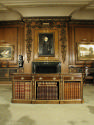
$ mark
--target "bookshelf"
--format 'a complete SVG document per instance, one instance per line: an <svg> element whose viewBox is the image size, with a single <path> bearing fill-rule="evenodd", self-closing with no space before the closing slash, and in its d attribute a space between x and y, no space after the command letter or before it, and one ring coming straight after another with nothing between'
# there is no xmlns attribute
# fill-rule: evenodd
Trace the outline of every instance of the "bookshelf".
<svg viewBox="0 0 94 125"><path fill-rule="evenodd" d="M82 75L81 73L67 74L34 74L17 73L13 74L13 85L12 92L13 90L12 98L12 102L15 103L22 103L39 104L56 104L73 103L83 103L83 82Z"/></svg>
<svg viewBox="0 0 94 125"><path fill-rule="evenodd" d="M66 74L62 76L62 80L63 78L62 83L62 87L63 91L62 89L63 94L62 95L62 100L64 100L59 103L76 103L83 102L83 78L81 73L73 73L75 74L69 73L71 74Z"/></svg>

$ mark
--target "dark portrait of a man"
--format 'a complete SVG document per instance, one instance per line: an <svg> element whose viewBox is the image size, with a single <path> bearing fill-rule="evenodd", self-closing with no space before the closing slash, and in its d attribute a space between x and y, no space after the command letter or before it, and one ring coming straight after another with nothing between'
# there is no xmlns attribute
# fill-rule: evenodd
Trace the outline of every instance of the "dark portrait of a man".
<svg viewBox="0 0 94 125"><path fill-rule="evenodd" d="M53 56L54 54L54 50L53 37L53 33L40 33L39 36L39 56Z"/></svg>

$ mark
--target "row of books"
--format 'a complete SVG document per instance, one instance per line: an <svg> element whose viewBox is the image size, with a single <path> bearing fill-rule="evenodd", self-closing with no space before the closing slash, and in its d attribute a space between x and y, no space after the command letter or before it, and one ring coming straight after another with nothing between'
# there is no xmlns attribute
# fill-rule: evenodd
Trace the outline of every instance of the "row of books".
<svg viewBox="0 0 94 125"><path fill-rule="evenodd" d="M15 92L15 99L31 99L31 83L29 82L23 82L19 81L21 82L18 81L14 83L16 84L14 86Z"/></svg>
<svg viewBox="0 0 94 125"><path fill-rule="evenodd" d="M57 100L58 98L58 87L57 82L38 82L37 85L37 100Z"/></svg>
<svg viewBox="0 0 94 125"><path fill-rule="evenodd" d="M38 100L55 100L59 99L59 90L58 83L56 82L37 82L36 96ZM81 82L68 82L70 81L64 83L64 98L65 100L76 99L81 99ZM28 82L24 81L26 82L17 81L17 83L16 81L14 85L15 95L14 93L15 99L24 99L28 100L31 99L31 82Z"/></svg>
<svg viewBox="0 0 94 125"><path fill-rule="evenodd" d="M64 84L64 98L65 100L76 99L81 99L81 83L79 82L74 83L76 82L67 82L65 83Z"/></svg>

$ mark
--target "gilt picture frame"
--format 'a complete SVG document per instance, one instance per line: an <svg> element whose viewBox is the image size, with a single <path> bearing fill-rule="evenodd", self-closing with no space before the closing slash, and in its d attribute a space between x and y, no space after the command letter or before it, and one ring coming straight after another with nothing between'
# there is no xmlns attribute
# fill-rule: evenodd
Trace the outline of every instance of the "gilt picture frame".
<svg viewBox="0 0 94 125"><path fill-rule="evenodd" d="M14 47L15 46L11 45L7 44L9 45L0 45L0 60L13 60L14 58Z"/></svg>
<svg viewBox="0 0 94 125"><path fill-rule="evenodd" d="M77 60L80 61L85 61L88 60L86 61L93 60L94 60L94 42L87 42L83 43L84 42L81 43L77 43Z"/></svg>
<svg viewBox="0 0 94 125"><path fill-rule="evenodd" d="M39 42L38 55L41 56L54 56L55 55L54 44L54 33L52 32L53 33L48 33L44 32L46 33L42 32L44 33L39 33L38 36L38 44Z"/></svg>

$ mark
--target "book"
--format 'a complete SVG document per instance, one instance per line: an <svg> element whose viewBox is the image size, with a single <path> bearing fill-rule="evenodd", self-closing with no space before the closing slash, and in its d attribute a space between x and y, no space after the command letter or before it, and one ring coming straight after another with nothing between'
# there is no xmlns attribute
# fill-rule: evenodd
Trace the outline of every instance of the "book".
<svg viewBox="0 0 94 125"><path fill-rule="evenodd" d="M26 100L30 100L31 98L31 82L25 82L25 98Z"/></svg>

